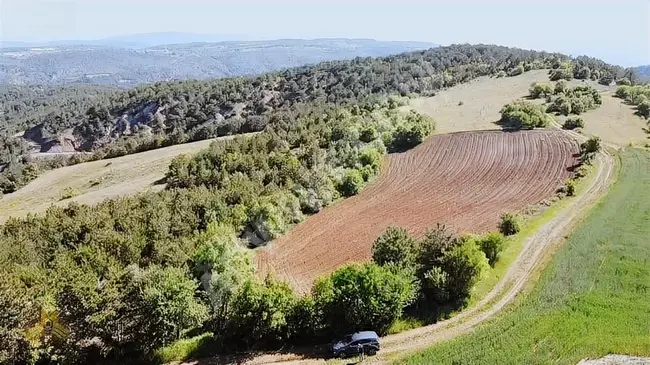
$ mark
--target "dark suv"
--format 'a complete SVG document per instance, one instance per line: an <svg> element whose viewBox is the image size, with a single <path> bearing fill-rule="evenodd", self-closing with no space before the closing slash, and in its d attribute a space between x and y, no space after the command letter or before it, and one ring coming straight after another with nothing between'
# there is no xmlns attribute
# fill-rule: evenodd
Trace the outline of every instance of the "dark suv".
<svg viewBox="0 0 650 365"><path fill-rule="evenodd" d="M348 335L341 339L333 342L331 349L334 357L339 357L344 358L348 356L353 356L362 353L370 355L375 355L380 348L379 337L374 331L365 331Z"/></svg>

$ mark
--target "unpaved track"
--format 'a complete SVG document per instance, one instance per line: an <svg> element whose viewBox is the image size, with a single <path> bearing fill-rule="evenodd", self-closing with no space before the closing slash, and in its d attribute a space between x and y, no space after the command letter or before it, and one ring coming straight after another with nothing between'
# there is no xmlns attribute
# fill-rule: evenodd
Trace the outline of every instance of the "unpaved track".
<svg viewBox="0 0 650 365"><path fill-rule="evenodd" d="M533 235L527 239L524 248L501 281L476 305L450 319L427 326L382 338L382 351L376 357L367 359L365 363L388 363L391 355L404 354L423 349L441 341L448 340L469 332L478 325L494 316L516 297L524 288L531 276L540 265L545 254L562 242L571 229L598 200L606 191L614 177L614 159L606 150L597 156L598 168L590 184L580 196L574 197L566 207L550 221L543 226ZM318 358L305 358L301 355L288 354L265 354L239 363L254 364L268 364L272 363L293 364L323 364L327 360ZM193 362L201 364L212 364L225 363L215 358L205 361ZM570 135L580 140L587 139L578 133L569 132Z"/></svg>

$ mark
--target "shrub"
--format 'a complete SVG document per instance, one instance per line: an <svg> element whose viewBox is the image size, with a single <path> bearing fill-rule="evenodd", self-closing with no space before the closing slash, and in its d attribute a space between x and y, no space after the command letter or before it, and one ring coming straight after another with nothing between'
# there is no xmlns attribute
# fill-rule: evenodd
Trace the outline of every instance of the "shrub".
<svg viewBox="0 0 650 365"><path fill-rule="evenodd" d="M542 107L526 101L518 100L503 107L501 111L501 119L499 123L508 128L519 129L532 129L538 127L547 127L550 121L551 117L545 113Z"/></svg>
<svg viewBox="0 0 650 365"><path fill-rule="evenodd" d="M389 264L395 265L401 267L413 267L415 263L416 247L416 242L408 233L405 228L388 227L386 231L379 237L375 241L372 248L372 256L375 263L382 266Z"/></svg>
<svg viewBox="0 0 650 365"><path fill-rule="evenodd" d="M650 102L649 100L645 100L641 102L640 102L637 107L637 113L641 116L647 119L650 117Z"/></svg>
<svg viewBox="0 0 650 365"><path fill-rule="evenodd" d="M433 132L434 126L432 120L425 116L411 112L407 117L406 121L396 129L392 136L389 146L391 151L398 152L406 150L418 145Z"/></svg>
<svg viewBox="0 0 650 365"><path fill-rule="evenodd" d="M521 227L521 220L519 216L514 214L509 213L505 213L500 217L500 222L498 226L499 230L504 236L508 236L516 234L520 231Z"/></svg>
<svg viewBox="0 0 650 365"><path fill-rule="evenodd" d="M494 267L495 264L498 260L501 253L505 247L505 239L504 235L498 232L491 232L484 236L477 239L476 242L486 257L490 266Z"/></svg>
<svg viewBox="0 0 650 365"><path fill-rule="evenodd" d="M530 97L536 99L541 97L545 97L551 95L553 92L553 88L548 84L543 84L535 83L529 90Z"/></svg>
<svg viewBox="0 0 650 365"><path fill-rule="evenodd" d="M631 87L627 85L623 85L623 86L618 87L616 91L615 96L623 99L627 99L632 89Z"/></svg>
<svg viewBox="0 0 650 365"><path fill-rule="evenodd" d="M617 80L616 79L616 84L619 85L631 86L631 82L629 78L623 77L625 78L621 78Z"/></svg>
<svg viewBox="0 0 650 365"><path fill-rule="evenodd" d="M587 80L590 79L591 75L591 72L589 68L585 66L575 70L574 75L574 77L577 79Z"/></svg>
<svg viewBox="0 0 650 365"><path fill-rule="evenodd" d="M471 241L466 241L455 248L444 256L442 267L446 274L446 279L445 288L451 303L464 304L470 296L472 287L478 282L489 267L488 261L485 255L477 245Z"/></svg>
<svg viewBox="0 0 650 365"><path fill-rule="evenodd" d="M547 111L550 112L556 112L563 115L576 114L580 114L588 110L594 109L602 104L602 97L598 91L592 87L587 85L581 85L573 88L564 90L564 93L559 96L548 106Z"/></svg>
<svg viewBox="0 0 650 365"><path fill-rule="evenodd" d="M79 195L79 192L75 189L71 187L67 187L69 188L64 189L60 200L70 199L71 198Z"/></svg>
<svg viewBox="0 0 650 365"><path fill-rule="evenodd" d="M563 128L568 130L572 130L578 128L584 128L584 122L582 118L576 117L571 117L566 120L563 125Z"/></svg>
<svg viewBox="0 0 650 365"><path fill-rule="evenodd" d="M362 174L358 170L354 169L349 169L346 173L340 185L338 190L343 196L348 197L353 196L359 193L362 188L364 184L364 180Z"/></svg>
<svg viewBox="0 0 650 365"><path fill-rule="evenodd" d="M513 76L517 76L523 74L525 70L522 64L518 66L513 68L508 71L508 76L512 77Z"/></svg>
<svg viewBox="0 0 650 365"><path fill-rule="evenodd" d="M586 141L581 144L581 150L583 154L587 154L599 152L601 148L600 138L596 136L590 138Z"/></svg>
<svg viewBox="0 0 650 365"><path fill-rule="evenodd" d="M191 338L181 339L176 341L169 345L156 350L154 354L154 362L162 364L174 361L181 361L199 357L209 356L219 352L219 342L217 341L212 333L208 332Z"/></svg>
<svg viewBox="0 0 650 365"><path fill-rule="evenodd" d="M230 313L225 332L226 341L232 348L239 349L264 348L284 343L289 337L289 325L288 320L298 299L290 287L284 282L277 281L268 277L267 280L262 284L253 279L247 281L233 299L230 305Z"/></svg>
<svg viewBox="0 0 650 365"><path fill-rule="evenodd" d="M564 80L558 80L555 85L554 89L554 93L556 94L560 94L564 93L567 89L566 81Z"/></svg>
<svg viewBox="0 0 650 365"><path fill-rule="evenodd" d="M557 69L551 70L549 77L551 81L563 80L562 79L569 81L573 79L573 72L570 67L565 67Z"/></svg>
<svg viewBox="0 0 650 365"><path fill-rule="evenodd" d="M378 138L378 134L376 129L374 126L370 125L362 129L360 135L359 139L364 143L368 143Z"/></svg>
<svg viewBox="0 0 650 365"><path fill-rule="evenodd" d="M339 269L329 276L317 280L312 291L316 307L323 312L323 321L335 335L354 332L362 330L373 330L381 334L385 334L393 323L400 317L404 308L415 300L416 288L412 277L399 271L373 264L360 265L354 264Z"/></svg>
<svg viewBox="0 0 650 365"><path fill-rule="evenodd" d="M367 148L362 151L359 157L359 160L362 166L370 166L374 171L378 171L380 169L383 157L380 152L373 148Z"/></svg>
<svg viewBox="0 0 650 365"><path fill-rule="evenodd" d="M573 181L569 180L566 184L566 192L567 196L574 196L575 194L575 184Z"/></svg>

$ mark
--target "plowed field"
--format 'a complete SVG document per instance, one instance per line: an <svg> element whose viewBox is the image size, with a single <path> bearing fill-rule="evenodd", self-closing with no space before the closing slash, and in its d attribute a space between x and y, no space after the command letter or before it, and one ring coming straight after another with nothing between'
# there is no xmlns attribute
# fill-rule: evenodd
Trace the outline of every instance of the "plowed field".
<svg viewBox="0 0 650 365"><path fill-rule="evenodd" d="M495 228L499 217L505 211L517 211L551 196L562 182L570 176L568 168L576 162L574 155L579 150L577 142L560 131L531 131L511 133L494 131L438 135L431 138L424 144L406 153L390 155L386 166L377 182L363 190L361 194L338 203L309 218L259 252L257 263L262 275L272 271L279 278L289 281L298 291L308 291L314 279L346 263L370 260L372 242L390 225L406 227L412 234L419 235L437 223L444 223L459 232L484 232Z"/></svg>

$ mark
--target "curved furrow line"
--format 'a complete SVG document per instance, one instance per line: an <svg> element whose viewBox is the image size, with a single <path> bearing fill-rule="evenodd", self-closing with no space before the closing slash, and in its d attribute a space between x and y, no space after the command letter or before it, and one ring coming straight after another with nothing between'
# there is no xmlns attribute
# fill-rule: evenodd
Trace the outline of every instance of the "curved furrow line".
<svg viewBox="0 0 650 365"><path fill-rule="evenodd" d="M351 261L365 261L370 258L372 242L390 225L402 226L418 236L437 223L444 223L459 231L480 232L495 226L503 209L518 210L541 200L553 191L568 173L563 165L570 157L563 156L568 147L566 137L549 132L532 132L509 133L491 131L435 136L419 147L408 152L389 156L383 171L376 182L356 196L333 205L294 227L290 232L271 243L268 248L261 250L256 261L261 273L274 272L282 279L287 280L300 291L307 291L315 278Z"/></svg>

